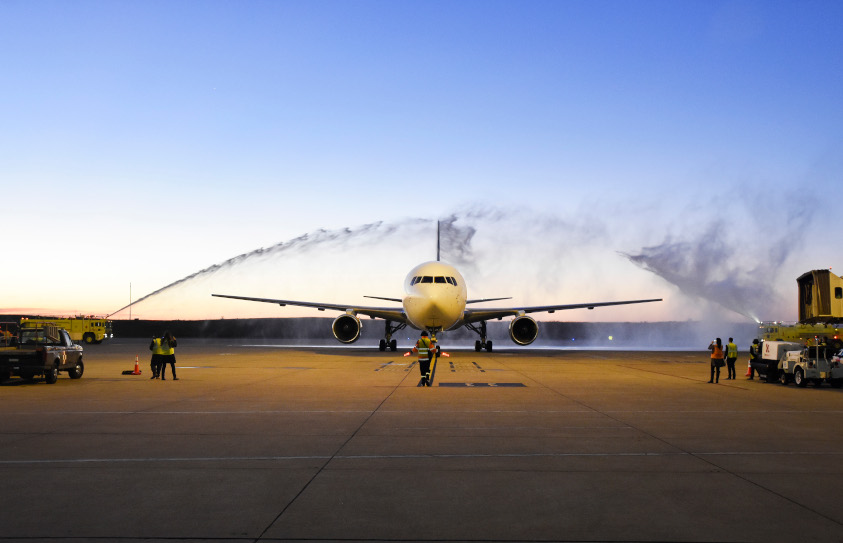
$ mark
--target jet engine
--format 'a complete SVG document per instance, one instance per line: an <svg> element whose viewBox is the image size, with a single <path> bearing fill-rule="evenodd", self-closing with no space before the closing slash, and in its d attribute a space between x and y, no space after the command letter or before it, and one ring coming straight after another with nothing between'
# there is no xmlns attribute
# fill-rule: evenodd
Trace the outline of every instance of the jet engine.
<svg viewBox="0 0 843 543"><path fill-rule="evenodd" d="M358 341L362 327L361 321L355 316L350 314L342 314L333 321L332 328L333 334L338 341L348 344Z"/></svg>
<svg viewBox="0 0 843 543"><path fill-rule="evenodd" d="M511 321L509 329L509 333L512 340L519 345L529 345L538 337L538 326L536 321L530 317L526 316L520 316Z"/></svg>

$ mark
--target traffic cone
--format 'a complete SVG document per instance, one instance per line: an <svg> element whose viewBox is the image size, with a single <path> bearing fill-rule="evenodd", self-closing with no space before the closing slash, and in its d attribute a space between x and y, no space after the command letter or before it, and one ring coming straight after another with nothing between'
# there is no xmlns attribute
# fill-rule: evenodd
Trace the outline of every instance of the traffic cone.
<svg viewBox="0 0 843 543"><path fill-rule="evenodd" d="M745 377L750 377L752 376L752 372L751 361L748 362L748 367Z"/></svg>
<svg viewBox="0 0 843 543"><path fill-rule="evenodd" d="M132 375L140 375L141 373L141 371L139 367L138 355L136 355L135 366L134 370L132 373Z"/></svg>

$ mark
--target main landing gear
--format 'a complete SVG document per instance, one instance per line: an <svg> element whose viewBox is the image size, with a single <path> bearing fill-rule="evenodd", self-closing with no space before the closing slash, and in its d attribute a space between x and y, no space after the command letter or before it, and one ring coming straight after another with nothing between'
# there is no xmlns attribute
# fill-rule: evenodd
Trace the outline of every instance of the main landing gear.
<svg viewBox="0 0 843 543"><path fill-rule="evenodd" d="M480 339L475 342L475 351L479 352L484 349L488 352L492 352L493 344L491 340L487 340L487 327L485 321L481 321L479 327L475 326L470 323L464 326L480 335Z"/></svg>
<svg viewBox="0 0 843 543"><path fill-rule="evenodd" d="M381 339L379 343L379 350L383 352L388 347L390 351L395 352L397 349L397 340L392 338L392 334L406 327L406 323L400 323L394 326L393 326L391 321L387 320L385 322L385 338Z"/></svg>

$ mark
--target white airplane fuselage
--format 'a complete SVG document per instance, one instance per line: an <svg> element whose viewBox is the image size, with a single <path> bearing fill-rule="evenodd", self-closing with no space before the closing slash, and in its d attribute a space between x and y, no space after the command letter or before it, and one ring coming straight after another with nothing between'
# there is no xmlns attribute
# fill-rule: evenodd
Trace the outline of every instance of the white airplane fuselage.
<svg viewBox="0 0 843 543"><path fill-rule="evenodd" d="M414 327L423 330L448 330L462 319L466 307L467 291L464 279L454 267L439 261L421 263L410 271L404 282L405 296L402 301L407 318Z"/></svg>

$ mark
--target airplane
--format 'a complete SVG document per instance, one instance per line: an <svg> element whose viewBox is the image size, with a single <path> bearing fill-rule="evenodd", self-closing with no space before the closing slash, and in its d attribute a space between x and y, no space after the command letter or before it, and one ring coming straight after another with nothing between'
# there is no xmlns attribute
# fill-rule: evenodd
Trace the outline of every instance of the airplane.
<svg viewBox="0 0 843 543"><path fill-rule="evenodd" d="M517 306L501 308L467 308L472 304L510 299L500 298L468 299L466 281L454 266L441 261L439 243L439 225L437 224L437 259L417 265L407 275L404 281L405 296L401 298L370 296L363 297L399 303L402 307L382 307L261 298L220 294L211 294L215 297L315 308L320 311L333 310L344 312L333 321L332 330L334 336L340 343L351 344L360 338L362 324L358 315L385 320L384 336L379 342L379 351L397 351L397 341L392 335L408 326L418 330L426 330L435 341L437 332L455 330L464 327L478 334L479 338L475 343L475 351L493 351L493 342L487 338L487 321L507 317L514 317L509 326L509 335L513 342L523 347L532 343L538 338L538 323L526 314L542 312L552 313L561 310L655 302L663 299L653 299L532 306Z"/></svg>

